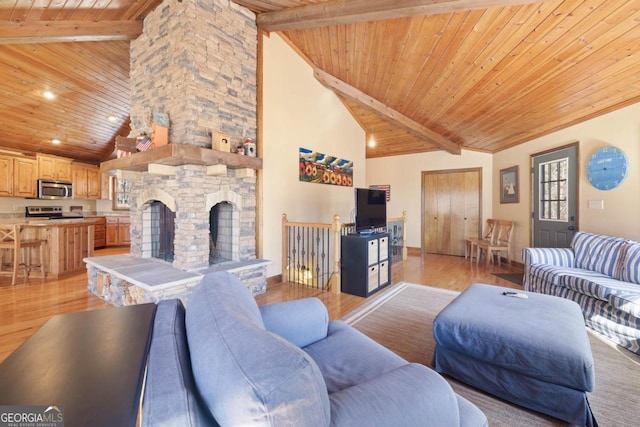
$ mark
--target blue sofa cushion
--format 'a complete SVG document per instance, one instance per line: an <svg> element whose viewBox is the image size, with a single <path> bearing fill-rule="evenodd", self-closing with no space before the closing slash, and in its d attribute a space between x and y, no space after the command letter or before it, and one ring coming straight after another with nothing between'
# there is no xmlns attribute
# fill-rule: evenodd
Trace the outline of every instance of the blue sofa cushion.
<svg viewBox="0 0 640 427"><path fill-rule="evenodd" d="M562 285L579 293L587 295L594 298L606 301L611 293L616 293L618 288L619 289L627 283L601 274L588 271L585 271L577 275L570 274L562 276L561 281Z"/></svg>
<svg viewBox="0 0 640 427"><path fill-rule="evenodd" d="M200 394L214 416L221 425L304 426L328 426L330 421L329 399L322 375L316 364L305 352L278 336L265 330L258 307L250 292L238 278L227 272L218 272L206 275L190 296L186 318L187 333L194 375Z"/></svg>
<svg viewBox="0 0 640 427"><path fill-rule="evenodd" d="M480 427L488 425L486 417L478 408L456 395L444 378L423 365L413 363L406 364L375 379L361 383L330 395L332 411L332 426L370 426L381 427L414 426L469 426Z"/></svg>
<svg viewBox="0 0 640 427"><path fill-rule="evenodd" d="M530 266L529 272L529 276L547 282L556 286L564 286L563 282L563 278L568 275L577 276L584 274L596 274L600 277L607 277L607 276L579 268L559 266L547 264L535 264Z"/></svg>
<svg viewBox="0 0 640 427"><path fill-rule="evenodd" d="M608 302L613 308L640 318L640 285L635 284L618 280L604 276L601 277L595 273L578 276L565 275L561 278L564 286L580 294L589 296L596 299Z"/></svg>
<svg viewBox="0 0 640 427"><path fill-rule="evenodd" d="M282 337L293 344L299 347L303 347L323 339L327 336L329 322L327 309L321 301L317 298L306 298L302 299L260 306L259 308L266 329Z"/></svg>
<svg viewBox="0 0 640 427"><path fill-rule="evenodd" d="M143 427L174 426L190 427L195 426L218 426L206 409L198 393L191 369L190 357L185 328L185 310L180 300L173 299L158 302L157 306L148 363L144 398L142 423Z"/></svg>
<svg viewBox="0 0 640 427"><path fill-rule="evenodd" d="M575 254L575 267L600 273L613 277L619 277L619 258L626 243L625 239L614 237L598 235L584 232L577 232L574 237L571 244Z"/></svg>
<svg viewBox="0 0 640 427"><path fill-rule="evenodd" d="M624 281L640 284L640 243L632 242L628 242L625 246L624 256L621 261L620 270L620 277L616 277ZM640 294L640 285L636 290Z"/></svg>
<svg viewBox="0 0 640 427"><path fill-rule="evenodd" d="M628 313L635 317L640 319L640 290L632 290L618 289L617 292L609 295L608 300L609 304L613 307L624 313ZM627 285L628 288L638 285Z"/></svg>
<svg viewBox="0 0 640 427"><path fill-rule="evenodd" d="M373 379L381 375L407 364L407 361L355 329L340 321L330 322L327 338L305 347L304 351L308 353L318 365L323 375L329 394L333 393Z"/></svg>

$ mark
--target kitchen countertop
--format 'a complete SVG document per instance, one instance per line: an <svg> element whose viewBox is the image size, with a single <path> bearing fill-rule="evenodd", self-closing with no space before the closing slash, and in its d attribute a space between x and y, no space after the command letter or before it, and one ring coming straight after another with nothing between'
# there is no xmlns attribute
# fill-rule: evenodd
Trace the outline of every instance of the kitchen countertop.
<svg viewBox="0 0 640 427"><path fill-rule="evenodd" d="M21 224L33 226L45 226L60 225L76 223L92 223L92 220L87 220L83 218L65 218L59 219L37 218L30 218L25 217L21 218L0 218L0 224Z"/></svg>

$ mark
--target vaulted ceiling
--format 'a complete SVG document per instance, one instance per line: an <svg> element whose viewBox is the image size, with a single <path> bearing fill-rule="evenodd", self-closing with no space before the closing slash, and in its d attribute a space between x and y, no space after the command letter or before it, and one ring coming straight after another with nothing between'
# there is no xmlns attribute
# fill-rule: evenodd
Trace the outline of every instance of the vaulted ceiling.
<svg viewBox="0 0 640 427"><path fill-rule="evenodd" d="M640 1L569 0L561 1L489 0L332 0L235 0L256 13L259 29L278 32L314 67L317 80L337 93L376 146L367 148L367 158L439 150L457 153L462 149L496 152L640 101ZM128 41L140 33L144 17L162 2L158 0L119 1L71 0L10 0L0 2L0 146L22 151L42 151L96 163L112 155L114 136L128 134L129 94L128 78L129 62ZM40 94L47 88L59 94L54 101L46 101ZM50 144L54 136L65 142L58 146Z"/></svg>

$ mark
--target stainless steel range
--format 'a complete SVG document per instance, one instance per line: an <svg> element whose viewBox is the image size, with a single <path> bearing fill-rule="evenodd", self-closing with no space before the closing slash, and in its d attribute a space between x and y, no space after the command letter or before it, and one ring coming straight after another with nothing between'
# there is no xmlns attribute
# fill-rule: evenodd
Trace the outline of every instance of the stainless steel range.
<svg viewBox="0 0 640 427"><path fill-rule="evenodd" d="M73 212L67 213L63 213L63 206L28 206L25 208L26 212L25 213L26 217L46 218L51 219L83 218L82 214Z"/></svg>

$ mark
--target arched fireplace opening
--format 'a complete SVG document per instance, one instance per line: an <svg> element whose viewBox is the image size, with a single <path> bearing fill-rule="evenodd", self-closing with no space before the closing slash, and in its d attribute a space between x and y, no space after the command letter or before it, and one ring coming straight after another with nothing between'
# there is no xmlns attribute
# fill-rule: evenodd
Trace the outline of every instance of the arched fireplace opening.
<svg viewBox="0 0 640 427"><path fill-rule="evenodd" d="M151 257L169 262L173 262L174 258L175 218L175 213L163 203L159 201L154 201L150 204L149 209L151 228Z"/></svg>
<svg viewBox="0 0 640 427"><path fill-rule="evenodd" d="M209 215L209 264L213 265L228 261L234 260L233 234L234 212L233 205L228 202L224 201L214 205L210 210Z"/></svg>

